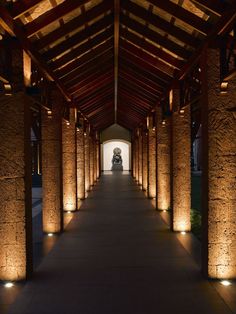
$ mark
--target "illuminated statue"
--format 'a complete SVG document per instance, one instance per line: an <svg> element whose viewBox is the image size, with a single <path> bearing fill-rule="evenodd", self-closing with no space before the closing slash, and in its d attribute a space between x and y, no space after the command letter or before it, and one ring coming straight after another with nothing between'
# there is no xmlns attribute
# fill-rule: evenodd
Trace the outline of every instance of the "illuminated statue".
<svg viewBox="0 0 236 314"><path fill-rule="evenodd" d="M122 152L120 148L119 149L118 147L114 149L113 152L112 165L112 169L110 170L121 170L122 172L123 168L122 161L121 152Z"/></svg>

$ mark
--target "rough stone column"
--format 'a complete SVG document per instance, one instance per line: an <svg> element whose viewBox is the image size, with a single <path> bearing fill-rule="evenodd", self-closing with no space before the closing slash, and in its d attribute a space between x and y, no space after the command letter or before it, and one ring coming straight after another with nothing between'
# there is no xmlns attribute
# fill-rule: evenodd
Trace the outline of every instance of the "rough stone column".
<svg viewBox="0 0 236 314"><path fill-rule="evenodd" d="M148 137L148 197L151 198L155 198L156 196L156 131L154 126L152 117L151 116L149 120Z"/></svg>
<svg viewBox="0 0 236 314"><path fill-rule="evenodd" d="M96 142L96 146L97 162L97 180L100 176L100 143L98 138Z"/></svg>
<svg viewBox="0 0 236 314"><path fill-rule="evenodd" d="M90 155L89 159L90 161L90 186L93 186L94 184L94 145L92 136L91 135L89 139Z"/></svg>
<svg viewBox="0 0 236 314"><path fill-rule="evenodd" d="M97 179L97 149L96 140L96 136L93 140L94 154L94 183L96 183Z"/></svg>
<svg viewBox="0 0 236 314"><path fill-rule="evenodd" d="M85 142L84 137L83 126L84 122L82 118L81 117L80 122L81 128L77 129L77 204L81 203L80 202L81 199L82 201L85 197ZM79 206L76 207L79 208Z"/></svg>
<svg viewBox="0 0 236 314"><path fill-rule="evenodd" d="M147 152L147 138L148 138L147 134L147 130L143 130L142 135L142 148L143 146L142 155L142 187L145 192L147 190L148 182L148 173L147 169L148 167L147 163L148 159Z"/></svg>
<svg viewBox="0 0 236 314"><path fill-rule="evenodd" d="M191 125L190 106L186 107L183 114L179 114L180 104L180 98L179 89L173 89L173 107L174 111L172 117L172 156L173 178L172 185L173 183L173 231L190 231L191 229L190 215L191 203L191 170L190 165L191 143Z"/></svg>
<svg viewBox="0 0 236 314"><path fill-rule="evenodd" d="M61 102L61 97L56 97L56 94L53 98L52 111L49 115L46 109L42 109L42 180L42 202L43 224L43 231L46 233L56 233L61 232L63 228L62 211L63 207L62 198L62 125L61 121L62 117Z"/></svg>
<svg viewBox="0 0 236 314"><path fill-rule="evenodd" d="M157 192L157 209L162 210L168 210L170 207L171 190L170 179L170 134L171 134L170 130L170 126L169 119L165 119L165 124L162 124L162 111L159 106L157 109Z"/></svg>
<svg viewBox="0 0 236 314"><path fill-rule="evenodd" d="M75 108L70 108L70 112L69 123L63 119L62 126L62 153L63 175L63 207L64 211L75 211L77 208L77 194L76 163L77 163L76 158L76 129L75 125L76 119L76 112Z"/></svg>
<svg viewBox="0 0 236 314"><path fill-rule="evenodd" d="M136 176L136 155L135 153L136 149L135 145L136 147L135 137L133 137L132 144L132 173L134 180Z"/></svg>
<svg viewBox="0 0 236 314"><path fill-rule="evenodd" d="M32 271L32 225L31 194L31 163L30 140L30 117L29 102L22 92L10 96L0 95L0 114L1 118L0 129L0 192L1 199L0 206L0 280L16 281L25 279Z"/></svg>
<svg viewBox="0 0 236 314"><path fill-rule="evenodd" d="M90 189L90 160L89 162L90 157L90 153L89 138L89 127L87 126L84 134L85 138L85 190L87 193Z"/></svg>
<svg viewBox="0 0 236 314"><path fill-rule="evenodd" d="M204 216L208 221L203 221L203 225L208 229L207 239L203 239L204 248L209 251L203 266L208 269L208 276L212 278L225 279L236 278L236 196L236 115L235 111L236 95L236 80L229 80L227 93L223 94L220 93L220 61L219 51L214 49L209 49L207 53L206 75L208 82L205 83L208 87L208 105L205 101L203 108L203 166L203 208Z"/></svg>
<svg viewBox="0 0 236 314"><path fill-rule="evenodd" d="M139 145L138 136L136 136L135 139L135 159L136 165L135 163L136 174L135 178L138 183L139 175Z"/></svg>
<svg viewBox="0 0 236 314"><path fill-rule="evenodd" d="M139 155L139 175L138 179L139 185L142 185L142 172L143 174L142 165L142 133L140 128L139 130L139 134L138 141L139 145L138 143L139 149L138 153Z"/></svg>

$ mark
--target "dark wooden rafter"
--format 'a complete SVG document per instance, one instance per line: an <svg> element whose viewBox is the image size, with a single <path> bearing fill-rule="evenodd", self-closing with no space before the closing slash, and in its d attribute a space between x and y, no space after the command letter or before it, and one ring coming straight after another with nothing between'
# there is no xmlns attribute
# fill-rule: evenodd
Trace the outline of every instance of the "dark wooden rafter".
<svg viewBox="0 0 236 314"><path fill-rule="evenodd" d="M124 103L127 108L131 109L144 116L145 116L147 112L150 108L149 106L148 110L143 107L144 106L140 106L138 105L137 107L136 103L135 103L123 95L122 94L119 96L119 100L123 102L121 103Z"/></svg>
<svg viewBox="0 0 236 314"><path fill-rule="evenodd" d="M191 12L185 9L179 5L174 3L169 0L168 1L158 0L148 0L148 2L157 7L163 10L171 15L176 18L180 20L204 35L208 35L208 34L210 30L210 26L207 22Z"/></svg>
<svg viewBox="0 0 236 314"><path fill-rule="evenodd" d="M45 77L47 77L49 81L54 81L61 92L67 101L71 101L71 97L70 96L64 87L43 59L41 55L34 48L28 40L21 28L20 28L6 9L2 6L0 6L0 26L7 32L11 35L17 37L21 44L23 49L25 50L34 62L39 68L42 72Z"/></svg>
<svg viewBox="0 0 236 314"><path fill-rule="evenodd" d="M208 11L209 11L214 14L219 16L223 15L224 12L227 6L223 1L219 0L192 0L195 4Z"/></svg>
<svg viewBox="0 0 236 314"><path fill-rule="evenodd" d="M127 42L122 39L120 41L120 46L124 49L126 50L133 55L143 60L152 66L158 71L159 75L162 80L167 82L173 78L174 70L174 69L170 67L165 63L159 60L151 55L140 49L131 43Z"/></svg>
<svg viewBox="0 0 236 314"><path fill-rule="evenodd" d="M194 47L197 47L200 43L199 39L196 38L192 35L177 27L173 25L149 11L146 10L138 5L134 3L129 0L126 0L122 2L122 9L124 9L144 20L161 30L165 32L179 40L187 45Z"/></svg>
<svg viewBox="0 0 236 314"><path fill-rule="evenodd" d="M93 36L111 25L113 21L113 15L109 15L101 19L93 24L88 28L82 30L61 43L55 46L43 54L44 58L48 60L52 59L60 55L66 51L71 49L75 46L77 46L85 40L91 36Z"/></svg>
<svg viewBox="0 0 236 314"><path fill-rule="evenodd" d="M164 37L160 35L146 26L122 14L121 17L121 24L122 24L127 27L138 33L148 39L159 44L161 46L169 51L174 54L183 59L188 59L191 53L183 47Z"/></svg>
<svg viewBox="0 0 236 314"><path fill-rule="evenodd" d="M86 12L86 15L82 15L75 18L51 32L35 42L34 43L39 50L51 44L59 39L64 37L68 34L81 27L85 24L88 23L94 19L112 9L112 7L111 3L107 2L102 2L102 3L94 7Z"/></svg>
<svg viewBox="0 0 236 314"><path fill-rule="evenodd" d="M159 85L163 87L167 86L166 85L167 82L168 84L167 78L163 79L160 74L160 71L144 60L134 55L127 50L123 49L123 47L120 47L120 56L123 58L136 65L140 68L142 69L143 68L146 72L150 72L152 75L156 77L156 82L160 81L159 82Z"/></svg>
<svg viewBox="0 0 236 314"><path fill-rule="evenodd" d="M99 106L113 99L114 101L113 94L113 90L111 91L107 90L109 91L106 91L106 94L101 94L101 95L96 97L91 100L87 101L82 104L80 103L79 105L82 110L86 113L87 112L91 112L97 105Z"/></svg>
<svg viewBox="0 0 236 314"><path fill-rule="evenodd" d="M139 104L145 108L145 107L147 108L152 106L154 104L151 102L148 103L148 102L146 98L140 97L140 96L133 93L131 95L129 88L127 88L127 87L123 85L120 89L120 94L123 95L127 95L125 96L136 104Z"/></svg>
<svg viewBox="0 0 236 314"><path fill-rule="evenodd" d="M67 80L67 77L74 76L74 74L73 73L77 71L84 72L89 68L93 67L93 66L103 62L103 60L107 59L108 58L112 55L113 57L113 49L111 45L112 41L112 39L107 41L86 53L80 57L69 63L60 69L56 70L55 72L60 79L64 79Z"/></svg>
<svg viewBox="0 0 236 314"><path fill-rule="evenodd" d="M80 97L82 96L79 96L75 97L75 101L81 106L82 106L90 102L96 101L102 97L103 97L109 94L114 92L114 87L112 83L105 85L100 88L97 88L99 89L93 91L87 95Z"/></svg>
<svg viewBox="0 0 236 314"><path fill-rule="evenodd" d="M68 87L69 92L73 93L80 92L87 89L89 90L89 87L94 85L95 87L97 83L102 84L104 79L105 80L108 77L113 74L113 68L109 68L111 69L108 71L104 71L100 72L97 76L93 76L93 79L89 78L83 82L77 81L73 84L71 84L69 88Z"/></svg>
<svg viewBox="0 0 236 314"><path fill-rule="evenodd" d="M24 14L35 8L37 6L42 2L45 0L22 0L20 1L14 2L10 4L10 10L11 14L14 19L18 18Z"/></svg>
<svg viewBox="0 0 236 314"><path fill-rule="evenodd" d="M66 54L56 60L49 65L55 70L69 63L71 63L77 58L81 55L87 52L99 45L103 42L110 39L113 34L113 28L111 27L100 33L94 37L88 42L88 41L82 44L78 47L72 50Z"/></svg>
<svg viewBox="0 0 236 314"><path fill-rule="evenodd" d="M106 71L113 67L112 60L113 62L113 57L112 55L108 55L104 60L102 60L100 64L93 64L93 66L89 67L83 67L78 69L77 71L71 73L75 75L74 76L72 75L67 77L67 80L64 80L63 83L64 85L69 87L74 82L77 80L78 82L81 81L81 82L88 79L89 77L91 78L101 72L104 72L105 69ZM85 68L85 71L82 71L83 68ZM101 68L102 66L102 70Z"/></svg>
<svg viewBox="0 0 236 314"><path fill-rule="evenodd" d="M90 0L67 0L48 11L44 13L37 18L30 22L25 25L25 32L27 37L29 37L37 33L44 28L54 22L59 20L59 19L80 7L90 1Z"/></svg>
<svg viewBox="0 0 236 314"><path fill-rule="evenodd" d="M83 111L84 111L86 115L88 115L101 107L108 103L113 103L113 97L112 99L113 95L111 94L107 96L100 101L99 101L94 104L89 106L85 106L83 109Z"/></svg>

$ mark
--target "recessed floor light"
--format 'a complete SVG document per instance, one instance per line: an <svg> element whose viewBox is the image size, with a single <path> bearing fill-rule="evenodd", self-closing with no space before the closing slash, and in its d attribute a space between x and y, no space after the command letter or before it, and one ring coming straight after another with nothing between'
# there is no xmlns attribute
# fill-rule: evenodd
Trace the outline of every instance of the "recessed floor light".
<svg viewBox="0 0 236 314"><path fill-rule="evenodd" d="M166 212L166 210L163 210L163 212Z"/></svg>
<svg viewBox="0 0 236 314"><path fill-rule="evenodd" d="M184 231L182 231L181 234L184 235L187 233Z"/></svg>
<svg viewBox="0 0 236 314"><path fill-rule="evenodd" d="M53 236L53 233L48 233L48 236L51 237Z"/></svg>
<svg viewBox="0 0 236 314"><path fill-rule="evenodd" d="M68 214L71 214L71 211L67 211Z"/></svg>
<svg viewBox="0 0 236 314"><path fill-rule="evenodd" d="M225 286L230 286L231 284L231 282L227 280L223 280L222 279L221 284Z"/></svg>
<svg viewBox="0 0 236 314"><path fill-rule="evenodd" d="M7 282L7 284L6 282L4 286L7 288L11 288L15 285L11 282Z"/></svg>

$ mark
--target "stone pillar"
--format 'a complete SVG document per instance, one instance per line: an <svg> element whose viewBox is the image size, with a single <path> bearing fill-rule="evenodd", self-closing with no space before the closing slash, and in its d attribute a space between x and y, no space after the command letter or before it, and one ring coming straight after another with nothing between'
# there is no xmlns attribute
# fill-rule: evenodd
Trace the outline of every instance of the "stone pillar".
<svg viewBox="0 0 236 314"><path fill-rule="evenodd" d="M132 173L134 180L136 176L136 155L135 153L136 149L135 145L136 147L135 137L133 137L132 142Z"/></svg>
<svg viewBox="0 0 236 314"><path fill-rule="evenodd" d="M100 148L99 135L98 138L96 141L96 146L97 162L97 180L100 176Z"/></svg>
<svg viewBox="0 0 236 314"><path fill-rule="evenodd" d="M235 109L236 97L236 79L228 81L228 89L226 93L220 93L220 58L219 51L215 49L209 49L207 53L205 66L208 90L205 91L204 95L208 96L208 104L205 100L202 116L203 122L203 202L203 225L207 231L203 239L203 250L209 254L204 254L205 258L203 266L207 271L207 275L212 278L223 279L229 279L236 278L236 215L235 207L236 201L236 117Z"/></svg>
<svg viewBox="0 0 236 314"><path fill-rule="evenodd" d="M139 175L139 144L138 137L136 134L135 141L135 159L136 165L135 163L136 174L135 179L138 183Z"/></svg>
<svg viewBox="0 0 236 314"><path fill-rule="evenodd" d="M97 179L97 149L96 140L96 136L93 140L93 144L94 156L94 183L96 183Z"/></svg>
<svg viewBox="0 0 236 314"><path fill-rule="evenodd" d="M173 104L172 127L172 157L173 177L172 181L173 187L173 231L190 231L191 229L190 215L191 203L191 167L190 163L191 149L191 125L190 106L184 108L184 112L180 114L180 93L179 89L173 89Z"/></svg>
<svg viewBox="0 0 236 314"><path fill-rule="evenodd" d="M148 197L151 198L155 198L156 196L156 131L153 119L153 117L149 117L148 136Z"/></svg>
<svg viewBox="0 0 236 314"><path fill-rule="evenodd" d="M62 211L63 207L62 198L62 122L61 124L62 115L61 96L54 94L53 99L51 112L44 109L42 109L42 177L42 202L43 224L43 231L46 233L57 233L62 231L63 227Z"/></svg>
<svg viewBox="0 0 236 314"><path fill-rule="evenodd" d="M75 125L76 119L76 112L75 108L70 108L69 122L63 119L62 126L62 148L63 180L63 207L64 211L75 211L77 207L77 194L76 163L77 163L76 158L76 129Z"/></svg>
<svg viewBox="0 0 236 314"><path fill-rule="evenodd" d="M139 150L138 152L139 156L138 154L139 158L139 175L138 179L139 185L142 185L142 171L143 173L142 168L142 133L140 128L139 130L138 144Z"/></svg>
<svg viewBox="0 0 236 314"><path fill-rule="evenodd" d="M142 155L142 187L145 192L147 190L148 182L148 174L147 167L148 169L147 163L148 159L147 150L147 141L148 137L147 134L147 130L143 130L142 135L142 148L143 146Z"/></svg>
<svg viewBox="0 0 236 314"><path fill-rule="evenodd" d="M85 130L84 137L85 135L85 190L87 193L90 189L90 160L89 162L90 155L89 138L89 126L87 126Z"/></svg>
<svg viewBox="0 0 236 314"><path fill-rule="evenodd" d="M168 210L170 207L171 192L170 175L170 125L168 117L162 124L162 111L159 106L157 109L157 192L157 209L162 210Z"/></svg>
<svg viewBox="0 0 236 314"><path fill-rule="evenodd" d="M16 281L25 279L32 271L32 219L31 196L31 158L30 135L30 111L29 100L20 92L11 96L0 95L0 114L1 118L0 125L0 193L1 200L0 205L0 280L8 281Z"/></svg>
<svg viewBox="0 0 236 314"><path fill-rule="evenodd" d="M92 187L94 184L94 145L92 136L90 136L89 139L90 155L89 159L90 161L90 186Z"/></svg>
<svg viewBox="0 0 236 314"><path fill-rule="evenodd" d="M81 117L80 121L80 125L81 127L77 129L77 204L79 204L81 200L85 199L85 145L84 134L83 129L84 121ZM77 208L79 208L78 205Z"/></svg>

